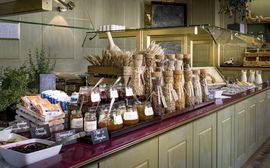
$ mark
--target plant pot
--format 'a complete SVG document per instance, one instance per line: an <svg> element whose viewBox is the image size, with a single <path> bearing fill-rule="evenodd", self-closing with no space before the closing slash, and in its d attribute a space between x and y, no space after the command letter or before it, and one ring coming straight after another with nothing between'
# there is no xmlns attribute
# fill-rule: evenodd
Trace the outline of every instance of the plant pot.
<svg viewBox="0 0 270 168"><path fill-rule="evenodd" d="M6 127L9 126L9 122L11 122L15 120L16 110L9 107L5 110L0 112L0 126Z"/></svg>
<svg viewBox="0 0 270 168"><path fill-rule="evenodd" d="M227 29L228 29L236 31L243 33L246 33L247 31L246 26L247 28L246 24L240 23L235 23L231 24L227 24Z"/></svg>

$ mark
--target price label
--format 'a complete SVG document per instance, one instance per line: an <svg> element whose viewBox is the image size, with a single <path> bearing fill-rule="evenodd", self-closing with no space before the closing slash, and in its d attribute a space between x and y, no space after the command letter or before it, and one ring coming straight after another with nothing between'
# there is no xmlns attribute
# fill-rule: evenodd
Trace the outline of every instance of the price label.
<svg viewBox="0 0 270 168"><path fill-rule="evenodd" d="M124 113L124 117L123 115L124 120L134 120L138 119L138 114L135 112L128 112Z"/></svg>
<svg viewBox="0 0 270 168"><path fill-rule="evenodd" d="M110 89L110 98L118 98L119 97L118 93L116 89Z"/></svg>
<svg viewBox="0 0 270 168"><path fill-rule="evenodd" d="M55 134L55 137L57 142L62 140L67 137L71 136L75 134L75 130L68 130L70 131L66 131L60 132ZM75 140L69 141L64 143L63 145L65 145L72 144L77 142L76 138Z"/></svg>
<svg viewBox="0 0 270 168"><path fill-rule="evenodd" d="M103 128L95 130L94 130L90 132L90 134L91 140L93 144L96 144L109 140L109 137L107 128Z"/></svg>
<svg viewBox="0 0 270 168"><path fill-rule="evenodd" d="M165 109L166 107L167 109L167 105L166 100L164 96L162 96L161 99L162 103Z"/></svg>
<svg viewBox="0 0 270 168"><path fill-rule="evenodd" d="M115 125L119 125L123 123L123 120L121 115L116 115L118 116L114 116L114 123Z"/></svg>
<svg viewBox="0 0 270 168"><path fill-rule="evenodd" d="M32 138L36 138L45 139L50 137L51 136L50 131L48 123L47 125L43 125L38 127L31 127L30 132L31 132L31 136Z"/></svg>
<svg viewBox="0 0 270 168"><path fill-rule="evenodd" d="M133 96L133 89L129 87L127 87L126 86L125 91L127 97Z"/></svg>
<svg viewBox="0 0 270 168"><path fill-rule="evenodd" d="M176 92L173 88L172 93L172 94L174 101L177 101L178 99L178 97Z"/></svg>
<svg viewBox="0 0 270 168"><path fill-rule="evenodd" d="M144 111L145 115L148 116L152 116L154 114L153 109L152 107L146 107Z"/></svg>
<svg viewBox="0 0 270 168"><path fill-rule="evenodd" d="M98 93L93 92L91 95L91 102L100 102L101 101L100 94Z"/></svg>

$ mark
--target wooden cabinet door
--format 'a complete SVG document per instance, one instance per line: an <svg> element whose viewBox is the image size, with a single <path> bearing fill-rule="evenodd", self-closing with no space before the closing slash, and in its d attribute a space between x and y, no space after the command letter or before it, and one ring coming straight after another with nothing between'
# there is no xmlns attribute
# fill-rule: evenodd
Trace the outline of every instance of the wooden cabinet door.
<svg viewBox="0 0 270 168"><path fill-rule="evenodd" d="M253 98L248 99L247 104L246 124L246 139L247 147L246 145L247 153L247 158L248 158L255 152L257 148L256 143L257 145L256 136L256 97L251 97Z"/></svg>
<svg viewBox="0 0 270 168"><path fill-rule="evenodd" d="M255 97L257 97L256 118L256 125L257 147L261 146L265 139L265 135L263 134L265 134L264 125L264 119L265 111L264 113L265 106L264 108L265 104L265 97L264 93L261 93Z"/></svg>
<svg viewBox="0 0 270 168"><path fill-rule="evenodd" d="M266 122L265 120L266 126L266 137L269 138L270 136L270 90L268 90L266 95L265 110L266 118L265 116Z"/></svg>
<svg viewBox="0 0 270 168"><path fill-rule="evenodd" d="M242 102L236 104L235 107L235 147L234 155L235 157L235 167L237 168L241 167L246 160L247 156L246 158L246 115L247 111L246 106L247 102L246 101L242 101Z"/></svg>
<svg viewBox="0 0 270 168"><path fill-rule="evenodd" d="M159 136L159 167L162 168L191 168L192 166L192 123L189 123L189 124L182 126Z"/></svg>
<svg viewBox="0 0 270 168"><path fill-rule="evenodd" d="M216 166L216 113L210 115L200 119L196 121L194 121L193 126L193 167L196 168L215 168Z"/></svg>
<svg viewBox="0 0 270 168"><path fill-rule="evenodd" d="M234 166L234 109L235 111L234 106L231 106L227 108L222 110L217 113L217 167L220 168L233 168Z"/></svg>
<svg viewBox="0 0 270 168"><path fill-rule="evenodd" d="M95 164L92 163L81 167L82 168L98 168L98 164L97 163Z"/></svg>
<svg viewBox="0 0 270 168"><path fill-rule="evenodd" d="M99 167L102 168L157 168L158 166L158 138L154 138L146 141L127 149L122 152L120 152L110 156L111 157L107 158L100 162Z"/></svg>

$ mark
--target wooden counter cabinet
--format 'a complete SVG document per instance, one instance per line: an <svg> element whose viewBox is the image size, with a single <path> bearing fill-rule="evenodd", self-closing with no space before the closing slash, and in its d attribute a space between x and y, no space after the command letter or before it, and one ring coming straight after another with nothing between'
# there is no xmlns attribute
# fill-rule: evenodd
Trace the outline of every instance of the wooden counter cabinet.
<svg viewBox="0 0 270 168"><path fill-rule="evenodd" d="M212 114L197 120L193 122L193 167L196 168L215 168L216 166L216 113Z"/></svg>
<svg viewBox="0 0 270 168"><path fill-rule="evenodd" d="M264 126L264 119L266 114L265 109L265 92L256 95L257 102L256 111L256 134L257 140L256 138L257 143L257 147L260 147L264 141L266 137L265 135Z"/></svg>
<svg viewBox="0 0 270 168"><path fill-rule="evenodd" d="M256 117L257 112L256 114L257 102L256 97L252 97L247 100L247 104L246 121L246 142L247 158L248 158L256 151L257 147L256 132L257 132L256 127L256 122L257 124Z"/></svg>
<svg viewBox="0 0 270 168"><path fill-rule="evenodd" d="M265 124L266 126L265 130L266 128L266 133L265 133L268 138L270 135L270 91L269 89L266 93L266 97L265 110L266 116L266 120Z"/></svg>
<svg viewBox="0 0 270 168"><path fill-rule="evenodd" d="M190 123L163 134L159 136L159 168L191 168L192 166L192 131L193 133L192 127L192 123Z"/></svg>
<svg viewBox="0 0 270 168"><path fill-rule="evenodd" d="M217 167L220 168L233 168L234 166L234 124L235 120L234 113L234 105L229 107L221 110L217 112Z"/></svg>
<svg viewBox="0 0 270 168"><path fill-rule="evenodd" d="M235 168L238 168L242 166L246 160L247 159L246 146L246 132L247 128L246 124L247 106L248 103L247 100L243 100L245 101L240 102L235 105L235 135L234 133L235 148L234 154L235 160Z"/></svg>
<svg viewBox="0 0 270 168"><path fill-rule="evenodd" d="M107 158L106 158L99 163L99 168L157 168L158 166L158 138L154 138L152 139L151 139L131 147L124 150L124 151L114 154Z"/></svg>

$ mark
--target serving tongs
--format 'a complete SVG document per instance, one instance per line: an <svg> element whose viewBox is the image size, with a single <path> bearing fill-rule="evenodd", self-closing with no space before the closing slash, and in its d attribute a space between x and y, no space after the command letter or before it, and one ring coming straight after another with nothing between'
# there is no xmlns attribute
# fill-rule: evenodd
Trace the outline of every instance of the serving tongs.
<svg viewBox="0 0 270 168"><path fill-rule="evenodd" d="M104 78L101 78L95 85L91 90L94 91L94 90L99 84L103 82Z"/></svg>
<svg viewBox="0 0 270 168"><path fill-rule="evenodd" d="M122 77L118 77L117 79L111 87L111 89L115 88L116 85L120 82L121 78Z"/></svg>

